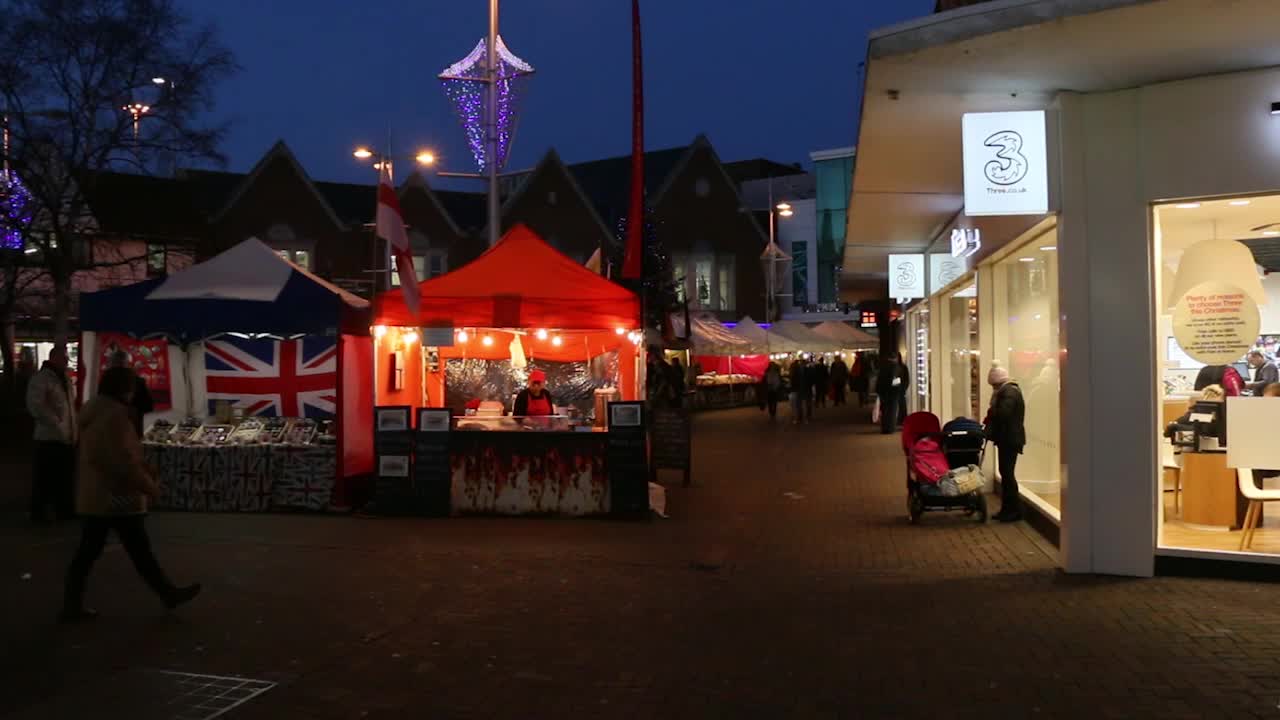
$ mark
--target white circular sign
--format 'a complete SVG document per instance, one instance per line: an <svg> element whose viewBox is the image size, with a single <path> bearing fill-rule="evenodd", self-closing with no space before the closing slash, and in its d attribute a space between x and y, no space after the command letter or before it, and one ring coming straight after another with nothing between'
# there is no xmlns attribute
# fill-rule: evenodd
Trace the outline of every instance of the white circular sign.
<svg viewBox="0 0 1280 720"><path fill-rule="evenodd" d="M1256 302L1242 288L1224 283L1206 282L1194 286L1178 300L1173 317L1173 331L1178 344L1189 357L1208 365L1224 365L1239 361L1252 346L1258 336L1260 325L1260 315Z"/></svg>

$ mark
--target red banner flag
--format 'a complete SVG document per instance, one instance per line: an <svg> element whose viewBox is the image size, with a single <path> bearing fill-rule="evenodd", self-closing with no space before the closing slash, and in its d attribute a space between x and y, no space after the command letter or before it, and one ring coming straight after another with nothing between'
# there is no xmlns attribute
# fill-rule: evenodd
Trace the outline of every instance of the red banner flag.
<svg viewBox="0 0 1280 720"><path fill-rule="evenodd" d="M643 81L639 0L632 0L633 44L633 138L631 180L631 194L627 221L625 251L622 275L624 279L640 278L642 274L643 259L644 209L644 166Z"/></svg>

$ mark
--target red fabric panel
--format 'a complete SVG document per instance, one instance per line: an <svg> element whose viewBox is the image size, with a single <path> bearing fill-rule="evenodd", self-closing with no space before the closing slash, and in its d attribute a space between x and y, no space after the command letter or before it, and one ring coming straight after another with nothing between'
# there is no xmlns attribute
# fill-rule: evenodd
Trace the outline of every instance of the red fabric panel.
<svg viewBox="0 0 1280 720"><path fill-rule="evenodd" d="M475 260L454 271L420 283L421 308L417 318L408 313L401 291L392 290L375 297L374 325L417 327L538 327L587 330L635 329L639 324L639 299L634 293L602 277L555 250L524 225L516 225L499 243ZM518 317L512 317L512 297L519 297ZM493 322L499 316L504 322Z"/></svg>
<svg viewBox="0 0 1280 720"><path fill-rule="evenodd" d="M372 419L374 398L373 385L373 348L372 337L344 335L340 337L341 367L341 396L339 400L340 421L339 434L342 439L339 480L372 473L374 466ZM338 489L341 497L346 498L346 483L341 482Z"/></svg>
<svg viewBox="0 0 1280 720"><path fill-rule="evenodd" d="M705 373L716 372L720 374L746 374L758 379L762 379L769 362L769 355L750 355L745 357L733 356L695 356L695 359L702 368Z"/></svg>

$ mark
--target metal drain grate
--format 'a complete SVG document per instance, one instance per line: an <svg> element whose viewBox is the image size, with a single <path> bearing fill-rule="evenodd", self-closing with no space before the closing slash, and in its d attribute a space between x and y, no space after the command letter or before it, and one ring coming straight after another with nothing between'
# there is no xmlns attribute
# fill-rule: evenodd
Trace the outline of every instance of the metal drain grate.
<svg viewBox="0 0 1280 720"><path fill-rule="evenodd" d="M208 675L168 671L155 671L165 681L166 705L170 710L171 720L210 720L222 716L239 706L275 687L277 683L240 677Z"/></svg>

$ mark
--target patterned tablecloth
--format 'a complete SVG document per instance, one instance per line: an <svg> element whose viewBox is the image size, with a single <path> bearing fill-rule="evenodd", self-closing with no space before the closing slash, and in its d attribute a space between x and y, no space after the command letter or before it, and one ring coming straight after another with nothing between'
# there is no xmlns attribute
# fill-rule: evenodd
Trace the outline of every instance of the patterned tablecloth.
<svg viewBox="0 0 1280 720"><path fill-rule="evenodd" d="M206 447L151 445L145 445L145 460L160 469L162 492L155 509L212 512L263 512L273 510L329 511L336 475L336 448L331 445L301 446L269 445Z"/></svg>

